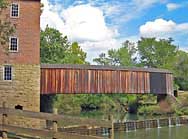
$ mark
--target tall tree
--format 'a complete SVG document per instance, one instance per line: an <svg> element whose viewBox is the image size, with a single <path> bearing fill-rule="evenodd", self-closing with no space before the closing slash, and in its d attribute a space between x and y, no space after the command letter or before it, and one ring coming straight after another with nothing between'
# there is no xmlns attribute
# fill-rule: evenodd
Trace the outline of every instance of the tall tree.
<svg viewBox="0 0 188 139"><path fill-rule="evenodd" d="M87 64L86 59L86 54L81 48L78 44L77 42L73 42L69 48L67 49L64 62L66 63L75 64Z"/></svg>
<svg viewBox="0 0 188 139"><path fill-rule="evenodd" d="M175 83L179 86L181 90L188 90L188 53L184 51L179 50L177 53L176 61L174 66L175 76L174 74L175 78Z"/></svg>
<svg viewBox="0 0 188 139"><path fill-rule="evenodd" d="M107 52L107 56L105 53L101 53L97 59L96 57L93 61L100 65L106 65L123 66L132 66L134 63L134 59L132 57L132 49L129 49L128 44L128 42L127 42L122 45L124 46L120 48L116 50L117 49L112 49Z"/></svg>
<svg viewBox="0 0 188 139"><path fill-rule="evenodd" d="M176 75L184 78L188 78L188 53L184 51L179 50L177 53L176 62L176 64L174 66L176 71Z"/></svg>
<svg viewBox="0 0 188 139"><path fill-rule="evenodd" d="M99 57L92 60L95 62L99 65L110 65L109 59L107 58L105 53L101 53L100 55L99 53Z"/></svg>
<svg viewBox="0 0 188 139"><path fill-rule="evenodd" d="M57 63L64 63L65 53L65 52L68 48L70 45L66 36L64 38L62 35L58 30L51 28L49 28L48 25L44 31L41 31L41 45L40 43L41 49L41 63L50 63L48 64Z"/></svg>
<svg viewBox="0 0 188 139"><path fill-rule="evenodd" d="M86 62L86 54L80 47L77 42L71 43L69 42L67 37L62 35L58 30L51 28L47 26L45 30L43 31L41 31L41 63L47 63L51 64L55 63L64 64L85 64Z"/></svg>
<svg viewBox="0 0 188 139"><path fill-rule="evenodd" d="M173 62L175 61L177 52L177 48L176 46L172 44L172 40L171 38L166 40L167 39L163 39L157 40L154 38L141 38L140 42L139 40L138 43L138 51L140 62L143 66L157 68L163 68L172 69L174 64Z"/></svg>

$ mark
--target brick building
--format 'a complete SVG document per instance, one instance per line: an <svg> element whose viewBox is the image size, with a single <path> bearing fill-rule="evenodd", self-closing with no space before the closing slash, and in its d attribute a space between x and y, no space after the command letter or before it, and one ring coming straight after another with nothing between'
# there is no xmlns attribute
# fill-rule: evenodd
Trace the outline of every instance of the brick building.
<svg viewBox="0 0 188 139"><path fill-rule="evenodd" d="M6 17L15 27L15 31L9 38L9 42L5 49L1 46L0 53L0 107L2 104L2 102L7 102L7 106L13 108L17 108L25 110L40 111L40 0L10 0L10 3L7 9L3 11L0 17L1 21Z"/></svg>

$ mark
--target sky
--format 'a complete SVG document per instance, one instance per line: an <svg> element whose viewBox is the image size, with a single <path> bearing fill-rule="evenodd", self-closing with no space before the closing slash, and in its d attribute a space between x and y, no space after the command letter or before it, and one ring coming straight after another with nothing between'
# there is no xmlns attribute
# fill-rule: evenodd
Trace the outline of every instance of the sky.
<svg viewBox="0 0 188 139"><path fill-rule="evenodd" d="M110 49L116 49L122 46L122 43L128 40L133 42L137 42L141 37L146 37L167 38L171 37L175 40L173 43L183 50L188 51L188 0L41 0L44 5L43 12L41 16L41 29L44 30L47 25L56 29L60 31L64 35L68 36L69 41L73 42L77 41L81 47L87 54L87 60L92 63L92 59L98 57L99 53L106 52Z"/></svg>

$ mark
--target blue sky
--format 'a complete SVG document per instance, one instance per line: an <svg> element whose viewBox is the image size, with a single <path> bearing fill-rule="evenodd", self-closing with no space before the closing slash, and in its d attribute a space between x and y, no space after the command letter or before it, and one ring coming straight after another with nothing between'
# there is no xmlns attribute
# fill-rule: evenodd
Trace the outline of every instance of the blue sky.
<svg viewBox="0 0 188 139"><path fill-rule="evenodd" d="M90 61L100 53L105 52L110 49L114 49L119 48L124 41L128 40L136 42L141 36L146 37L167 38L172 37L175 41L174 43L182 49L186 51L188 50L188 0L42 0L42 3L44 3L44 10L41 16L41 28L44 29L47 24L51 27L53 27L57 29L65 35L67 35L70 41L78 41L83 50L88 53L87 58Z"/></svg>

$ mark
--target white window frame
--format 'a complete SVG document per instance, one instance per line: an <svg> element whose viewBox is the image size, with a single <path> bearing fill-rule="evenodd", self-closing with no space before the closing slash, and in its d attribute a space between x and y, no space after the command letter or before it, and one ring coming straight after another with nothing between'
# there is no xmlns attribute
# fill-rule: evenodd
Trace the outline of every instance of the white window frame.
<svg viewBox="0 0 188 139"><path fill-rule="evenodd" d="M10 17L13 18L19 18L20 14L20 7L19 3L11 3L10 10ZM14 4L18 5L18 16L12 16L12 5Z"/></svg>
<svg viewBox="0 0 188 139"><path fill-rule="evenodd" d="M10 38L9 36L9 52L18 52L19 48L19 38L15 36L11 36ZM16 38L17 40L17 50L11 50L11 40L12 38Z"/></svg>
<svg viewBox="0 0 188 139"><path fill-rule="evenodd" d="M12 82L13 78L13 66L11 65L4 65L3 68L3 81L10 82ZM5 80L5 68L6 66L10 66L11 68L11 80Z"/></svg>

